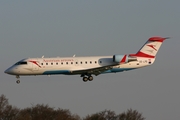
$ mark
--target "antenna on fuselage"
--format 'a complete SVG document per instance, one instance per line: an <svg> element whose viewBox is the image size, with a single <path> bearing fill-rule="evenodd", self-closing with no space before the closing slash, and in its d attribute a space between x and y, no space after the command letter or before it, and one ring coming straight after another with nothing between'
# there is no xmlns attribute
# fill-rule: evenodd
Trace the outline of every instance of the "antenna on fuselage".
<svg viewBox="0 0 180 120"><path fill-rule="evenodd" d="M75 54L72 56L75 57L77 55Z"/></svg>
<svg viewBox="0 0 180 120"><path fill-rule="evenodd" d="M44 55L41 57L44 58Z"/></svg>

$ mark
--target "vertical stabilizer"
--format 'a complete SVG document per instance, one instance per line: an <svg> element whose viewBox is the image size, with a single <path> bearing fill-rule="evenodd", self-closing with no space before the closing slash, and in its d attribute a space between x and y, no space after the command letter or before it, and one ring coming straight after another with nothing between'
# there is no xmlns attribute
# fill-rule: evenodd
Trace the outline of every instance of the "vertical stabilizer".
<svg viewBox="0 0 180 120"><path fill-rule="evenodd" d="M136 54L131 54L131 56L143 57L154 58L155 58L156 55L161 46L164 41L165 40L169 38L156 37L152 37L150 38L149 39L142 47Z"/></svg>

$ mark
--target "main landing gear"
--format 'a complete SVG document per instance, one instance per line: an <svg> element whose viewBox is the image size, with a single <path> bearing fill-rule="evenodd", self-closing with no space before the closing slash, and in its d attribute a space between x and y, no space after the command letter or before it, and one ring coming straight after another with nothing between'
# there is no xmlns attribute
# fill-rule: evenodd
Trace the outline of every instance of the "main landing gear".
<svg viewBox="0 0 180 120"><path fill-rule="evenodd" d="M92 77L91 75L87 77L83 76L83 81L85 82L94 80L93 79L93 75Z"/></svg>
<svg viewBox="0 0 180 120"><path fill-rule="evenodd" d="M16 83L19 84L20 82L20 76L18 75L16 76L17 80Z"/></svg>

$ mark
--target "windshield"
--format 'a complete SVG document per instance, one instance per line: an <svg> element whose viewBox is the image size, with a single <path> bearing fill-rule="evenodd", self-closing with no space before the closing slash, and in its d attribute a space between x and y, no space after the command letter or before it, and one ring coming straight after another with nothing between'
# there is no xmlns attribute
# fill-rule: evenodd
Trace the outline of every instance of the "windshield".
<svg viewBox="0 0 180 120"><path fill-rule="evenodd" d="M19 62L18 62L14 65L27 65L27 62L23 61Z"/></svg>

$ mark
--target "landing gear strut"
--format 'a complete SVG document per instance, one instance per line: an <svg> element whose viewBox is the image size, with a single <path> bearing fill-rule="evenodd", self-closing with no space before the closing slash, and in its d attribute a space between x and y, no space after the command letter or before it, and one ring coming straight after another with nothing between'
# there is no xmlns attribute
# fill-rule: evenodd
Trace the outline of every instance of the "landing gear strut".
<svg viewBox="0 0 180 120"><path fill-rule="evenodd" d="M16 76L17 80L16 83L19 84L20 82L20 76L18 75Z"/></svg>

